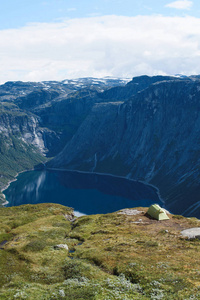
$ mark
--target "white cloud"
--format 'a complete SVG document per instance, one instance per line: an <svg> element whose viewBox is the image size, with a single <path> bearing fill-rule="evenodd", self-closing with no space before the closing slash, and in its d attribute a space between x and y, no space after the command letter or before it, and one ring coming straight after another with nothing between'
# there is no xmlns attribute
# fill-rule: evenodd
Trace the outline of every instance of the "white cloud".
<svg viewBox="0 0 200 300"><path fill-rule="evenodd" d="M68 20L58 23L42 23L30 24L23 28L6 30L0 31L0 64L1 68L0 77L0 82L11 80L36 81L45 80L61 80L67 78L71 78L89 76L94 76L99 77L108 75L115 76L126 76L130 77L143 74L155 75L156 74L174 74L178 73L191 74L199 74L200 58L200 19L192 17L139 16L135 17L106 16L102 17Z"/></svg>
<svg viewBox="0 0 200 300"><path fill-rule="evenodd" d="M170 3L164 6L167 7L173 8L177 9L188 10L192 7L193 3L192 1L186 0L182 0L178 1L175 1Z"/></svg>

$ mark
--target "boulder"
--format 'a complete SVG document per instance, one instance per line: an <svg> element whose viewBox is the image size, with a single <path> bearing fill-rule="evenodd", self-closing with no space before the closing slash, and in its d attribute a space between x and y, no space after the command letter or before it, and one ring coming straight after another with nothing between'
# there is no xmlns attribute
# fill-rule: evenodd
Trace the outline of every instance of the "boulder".
<svg viewBox="0 0 200 300"><path fill-rule="evenodd" d="M55 246L54 245L54 249L61 249L59 248L64 249L68 251L69 249L67 244L59 244Z"/></svg>
<svg viewBox="0 0 200 300"><path fill-rule="evenodd" d="M193 239L197 238L200 239L200 227L195 227L197 228L192 228L181 231L182 236L187 237L189 239Z"/></svg>

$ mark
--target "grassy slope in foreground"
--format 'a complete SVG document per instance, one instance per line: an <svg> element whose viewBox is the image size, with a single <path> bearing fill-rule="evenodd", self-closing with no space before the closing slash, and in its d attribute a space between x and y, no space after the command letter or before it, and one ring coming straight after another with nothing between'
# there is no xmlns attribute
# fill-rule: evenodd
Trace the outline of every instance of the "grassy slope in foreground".
<svg viewBox="0 0 200 300"><path fill-rule="evenodd" d="M200 299L200 266L199 262L200 240L188 240L181 237L180 231L184 229L199 226L199 219L170 215L170 220L164 221L158 221L150 219L145 215L147 208L138 208L141 213L137 215L118 214L119 212L103 215L93 215L80 217L70 221L72 217L72 209L56 204L39 204L37 205L23 205L18 207L0 208L0 243L1 247L0 254L0 267L1 271L0 282L0 299L88 299L185 299ZM54 249L57 244L67 244L70 252L65 249Z"/></svg>

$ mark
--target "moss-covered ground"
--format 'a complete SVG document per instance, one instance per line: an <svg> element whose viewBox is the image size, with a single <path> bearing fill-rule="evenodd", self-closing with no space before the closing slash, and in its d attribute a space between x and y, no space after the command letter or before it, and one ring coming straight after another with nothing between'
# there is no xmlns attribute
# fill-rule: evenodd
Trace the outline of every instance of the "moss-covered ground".
<svg viewBox="0 0 200 300"><path fill-rule="evenodd" d="M179 216L170 215L170 220L159 221L148 218L145 208L136 208L141 212L136 215L128 215L117 212L104 215L95 215L85 216L74 219L72 213L72 209L56 204L40 204L6 208L0 208L0 295L0 299L90 299L174 299L200 299L200 239L188 240L180 235L180 231L187 228L199 227L200 221L194 218L189 219ZM69 251L55 246L67 243Z"/></svg>

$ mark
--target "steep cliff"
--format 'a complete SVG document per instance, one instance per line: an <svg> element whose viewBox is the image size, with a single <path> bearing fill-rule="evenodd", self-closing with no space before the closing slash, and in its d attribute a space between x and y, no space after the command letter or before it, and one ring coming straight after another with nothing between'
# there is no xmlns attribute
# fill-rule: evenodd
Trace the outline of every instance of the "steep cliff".
<svg viewBox="0 0 200 300"><path fill-rule="evenodd" d="M40 162L44 160L42 153L45 149L43 139L43 132L39 129L38 124L38 119L32 115L28 115L21 111L15 108L11 109L9 106L9 110L2 107L0 114L0 188L4 187L7 182L13 179L17 172L32 168Z"/></svg>
<svg viewBox="0 0 200 300"><path fill-rule="evenodd" d="M146 89L138 93L126 102L117 102L96 104L77 132L64 149L50 164L56 167L117 174L144 181L156 185L159 189L168 209L178 213L199 215L200 173L199 169L200 163L200 114L200 84L198 80L179 80L175 79L153 84Z"/></svg>

